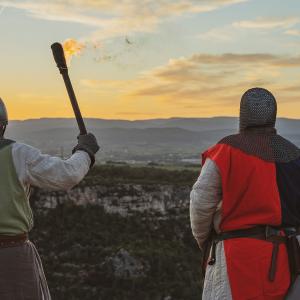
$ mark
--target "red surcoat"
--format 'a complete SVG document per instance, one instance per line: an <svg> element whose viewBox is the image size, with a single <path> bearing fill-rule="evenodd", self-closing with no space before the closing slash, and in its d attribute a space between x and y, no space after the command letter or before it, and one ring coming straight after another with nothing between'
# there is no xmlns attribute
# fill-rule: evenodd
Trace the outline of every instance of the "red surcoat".
<svg viewBox="0 0 300 300"><path fill-rule="evenodd" d="M265 161L253 155L249 155L238 149L225 144L217 144L203 153L203 164L207 157L214 161L219 169L222 183L222 200L220 229L222 232L227 231L248 228L258 225L272 225L277 226L281 225L282 218L280 197L276 180L276 168L274 163ZM284 298L290 283L290 278L286 246L281 243L278 258L276 276L274 282L270 282L268 276L272 252L272 243L265 241L247 238L224 240L224 247L228 273L232 296L234 300L252 299L255 300L280 300Z"/></svg>

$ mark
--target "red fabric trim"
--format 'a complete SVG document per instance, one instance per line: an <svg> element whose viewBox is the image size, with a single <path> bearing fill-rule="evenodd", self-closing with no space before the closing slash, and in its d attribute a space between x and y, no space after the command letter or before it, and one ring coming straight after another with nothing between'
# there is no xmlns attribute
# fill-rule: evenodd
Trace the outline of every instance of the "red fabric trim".
<svg viewBox="0 0 300 300"><path fill-rule="evenodd" d="M263 300L283 300L286 294L290 284L290 277L286 247L284 244L280 245L277 263L277 269L274 283L268 280L268 274L271 260L272 250L272 243L264 241L247 238L241 239L233 239L224 241L224 245L227 267L231 290L233 300L244 300L248 299Z"/></svg>
<svg viewBox="0 0 300 300"><path fill-rule="evenodd" d="M203 163L208 157L216 163L220 171L222 182L222 193L223 197L222 210L222 220L219 228L224 231L247 228L260 224L281 225L281 207L279 194L276 179L276 168L274 163L264 161L254 156L249 155L237 149L225 144L218 144L203 153Z"/></svg>
<svg viewBox="0 0 300 300"><path fill-rule="evenodd" d="M248 155L240 150L225 144L218 144L203 153L202 158L203 164L207 158L212 159L218 167L222 178L222 209L221 214L222 218L220 226L221 231L227 231L252 227L260 224L281 225L281 207L279 194L276 179L276 167L274 163L264 161L254 156ZM259 300L283 300L289 285L290 279L286 248L285 245L281 245L278 259L278 263L275 281L271 283L268 278L268 274L272 251L272 244L264 241L246 238L241 239L233 239L224 241L224 246L228 272L232 295L234 300L252 299Z"/></svg>

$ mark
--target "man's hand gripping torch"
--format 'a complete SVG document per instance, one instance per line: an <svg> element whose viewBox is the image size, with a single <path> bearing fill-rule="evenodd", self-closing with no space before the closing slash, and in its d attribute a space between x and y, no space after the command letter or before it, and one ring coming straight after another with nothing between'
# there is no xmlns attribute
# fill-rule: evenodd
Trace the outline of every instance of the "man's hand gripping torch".
<svg viewBox="0 0 300 300"><path fill-rule="evenodd" d="M78 145L73 149L73 153L78 150L84 151L88 153L91 159L91 166L95 163L95 154L99 149L96 138L93 134L87 132L85 124L81 114L79 106L75 95L69 75L63 48L61 44L56 42L56 43L52 44L51 47L53 53L54 59L60 72L62 76L70 99L79 129L80 133L78 137Z"/></svg>

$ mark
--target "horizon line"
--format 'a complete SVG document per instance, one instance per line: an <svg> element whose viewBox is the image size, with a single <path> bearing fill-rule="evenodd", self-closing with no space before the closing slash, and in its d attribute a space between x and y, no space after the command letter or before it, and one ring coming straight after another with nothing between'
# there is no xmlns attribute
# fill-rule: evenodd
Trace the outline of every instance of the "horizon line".
<svg viewBox="0 0 300 300"><path fill-rule="evenodd" d="M202 116L196 117L185 117L174 116L170 117L159 117L155 118L137 119L123 119L115 118L117 119L111 118L107 118L87 117L82 118L85 120L95 120L114 121L126 121L131 122L144 121L161 120L182 119L204 119L225 118L239 118L239 116L221 116L201 117ZM49 120L76 120L75 117L42 117L38 118L18 119L12 119L8 121L10 122L23 122L28 121ZM277 119L298 120L300 120L300 116L299 118L286 117L282 116L278 116Z"/></svg>

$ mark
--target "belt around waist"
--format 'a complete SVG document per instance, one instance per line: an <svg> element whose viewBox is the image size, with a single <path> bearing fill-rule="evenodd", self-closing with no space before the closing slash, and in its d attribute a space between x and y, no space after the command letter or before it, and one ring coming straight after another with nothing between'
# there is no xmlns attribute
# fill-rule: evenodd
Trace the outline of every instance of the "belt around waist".
<svg viewBox="0 0 300 300"><path fill-rule="evenodd" d="M240 238L251 238L263 240L275 243L285 243L286 241L286 235L284 229L285 228L276 228L269 226L258 226L246 229L236 230L224 232L221 233L216 235L215 240L216 242L229 239Z"/></svg>
<svg viewBox="0 0 300 300"><path fill-rule="evenodd" d="M269 281L275 281L275 275L277 267L277 261L279 249L279 244L286 243L287 241L287 237L284 228L275 228L271 226L265 225L267 226L256 226L251 228L238 230L229 231L218 234L214 237L211 250L211 255L207 264L211 265L215 264L216 260L216 245L218 242L230 239L243 238L250 238L262 240L270 242L273 244L273 248L272 253L271 262L269 270ZM295 231L296 234L296 228Z"/></svg>
<svg viewBox="0 0 300 300"><path fill-rule="evenodd" d="M25 243L28 239L28 233L24 233L20 234L12 236L4 235L0 235L0 248L4 248L11 247L19 246Z"/></svg>

